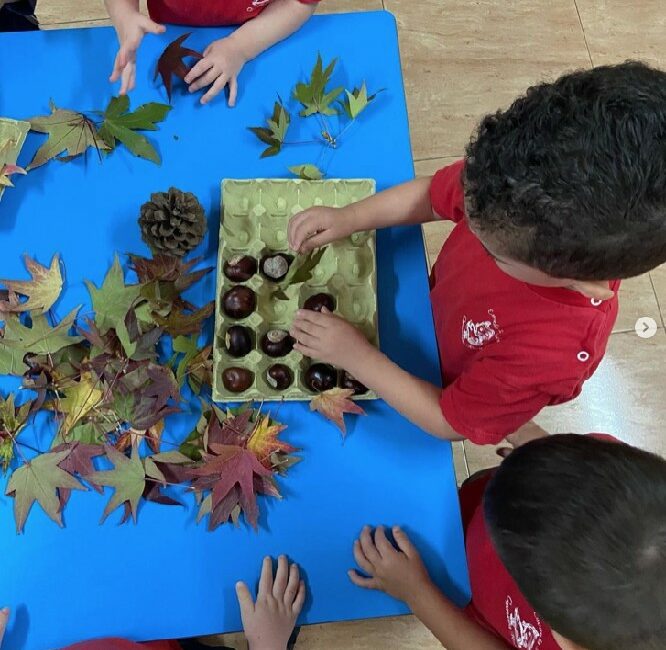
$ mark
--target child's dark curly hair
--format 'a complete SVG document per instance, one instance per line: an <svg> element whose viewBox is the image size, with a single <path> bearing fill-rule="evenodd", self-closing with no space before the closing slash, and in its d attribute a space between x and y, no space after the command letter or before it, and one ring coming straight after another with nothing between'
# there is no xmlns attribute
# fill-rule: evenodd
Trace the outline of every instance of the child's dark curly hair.
<svg viewBox="0 0 666 650"><path fill-rule="evenodd" d="M584 280L611 280L639 275L666 261L666 73L635 61L567 74L554 82L532 87L507 110L485 117L467 148L464 179L467 213L471 228L496 248L496 252L557 277Z"/></svg>

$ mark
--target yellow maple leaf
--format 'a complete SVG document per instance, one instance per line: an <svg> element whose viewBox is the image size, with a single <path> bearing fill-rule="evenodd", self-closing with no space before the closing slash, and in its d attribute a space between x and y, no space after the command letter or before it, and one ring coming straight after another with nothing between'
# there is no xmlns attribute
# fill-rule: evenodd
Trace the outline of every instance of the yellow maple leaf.
<svg viewBox="0 0 666 650"><path fill-rule="evenodd" d="M81 375L81 380L65 390L65 397L60 399L56 404L57 410L65 414L65 417L61 425L60 432L63 436L67 435L75 425L78 422L87 414L99 404L103 396L103 391L97 387L97 380L93 378L91 373L85 373Z"/></svg>
<svg viewBox="0 0 666 650"><path fill-rule="evenodd" d="M270 416L258 416L259 418L254 429L247 442L247 449L253 452L261 463L268 468L272 467L270 456L276 452L282 452L288 454L296 451L296 448L278 439L279 435L287 426L271 422Z"/></svg>
<svg viewBox="0 0 666 650"><path fill-rule="evenodd" d="M353 389L334 388L325 391L313 398L310 403L310 409L319 413L336 424L342 433L343 439L346 434L346 429L344 418L345 413L365 415L365 411L360 406L353 402L351 398L354 393Z"/></svg>

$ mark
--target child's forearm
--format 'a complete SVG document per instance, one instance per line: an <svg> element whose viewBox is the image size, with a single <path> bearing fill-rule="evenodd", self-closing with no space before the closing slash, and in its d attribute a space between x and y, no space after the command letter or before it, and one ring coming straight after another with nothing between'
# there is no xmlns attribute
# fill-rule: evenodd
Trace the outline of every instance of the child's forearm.
<svg viewBox="0 0 666 650"><path fill-rule="evenodd" d="M349 217L355 231L371 230L400 225L420 224L435 220L430 198L431 176L414 180L383 191L347 207Z"/></svg>
<svg viewBox="0 0 666 650"><path fill-rule="evenodd" d="M104 0L105 5L110 18L113 24L116 25L118 18L123 15L129 12L139 12L139 0Z"/></svg>
<svg viewBox="0 0 666 650"><path fill-rule="evenodd" d="M408 604L414 614L433 634L442 644L448 650L506 650L509 646L466 616L463 612L446 598L435 585L431 584L426 589L420 590L418 595Z"/></svg>
<svg viewBox="0 0 666 650"><path fill-rule="evenodd" d="M381 398L412 422L427 432L437 437L449 440L460 440L464 438L453 429L444 418L439 403L441 388L418 378L405 371L375 348L369 348L368 353L361 358L349 360L344 366L356 379L375 392Z"/></svg>
<svg viewBox="0 0 666 650"><path fill-rule="evenodd" d="M257 17L238 28L229 38L236 42L247 60L251 60L263 51L297 31L310 17L313 13L316 5L302 3L297 0L275 0Z"/></svg>

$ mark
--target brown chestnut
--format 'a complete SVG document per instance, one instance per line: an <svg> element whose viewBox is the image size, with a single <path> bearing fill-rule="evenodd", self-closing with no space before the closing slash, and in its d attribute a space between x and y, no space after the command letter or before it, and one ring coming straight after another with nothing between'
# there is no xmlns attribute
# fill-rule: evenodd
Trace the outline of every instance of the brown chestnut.
<svg viewBox="0 0 666 650"><path fill-rule="evenodd" d="M222 378L224 386L228 391L236 393L243 392L250 388L254 380L254 373L247 369L238 367L231 367L224 370L222 374Z"/></svg>
<svg viewBox="0 0 666 650"><path fill-rule="evenodd" d="M266 381L274 390L286 390L293 382L293 374L289 367L284 364L277 363L269 367L266 372Z"/></svg>
<svg viewBox="0 0 666 650"><path fill-rule="evenodd" d="M250 331L247 327L239 326L235 325L228 328L225 335L225 347L229 355L238 358L246 355L252 350L252 339Z"/></svg>
<svg viewBox="0 0 666 650"><path fill-rule="evenodd" d="M275 254L273 255L265 255L261 261L261 271L269 279L277 282L283 279L288 273L290 264L293 258L283 254Z"/></svg>
<svg viewBox="0 0 666 650"><path fill-rule="evenodd" d="M309 367L304 376L305 385L313 392L320 392L334 388L337 383L337 372L332 366L321 363L316 363Z"/></svg>
<svg viewBox="0 0 666 650"><path fill-rule="evenodd" d="M335 300L330 294L324 293L319 293L309 297L303 304L304 309L321 312L324 307L331 312L335 310Z"/></svg>
<svg viewBox="0 0 666 650"><path fill-rule="evenodd" d="M249 316L256 309L256 295L253 290L245 286L241 285L234 287L226 292L223 297L223 309L228 316L239 319Z"/></svg>
<svg viewBox="0 0 666 650"><path fill-rule="evenodd" d="M249 280L257 271L257 262L255 258L245 255L236 255L225 262L223 269L225 276L229 279L235 282L243 282Z"/></svg>
<svg viewBox="0 0 666 650"><path fill-rule="evenodd" d="M346 371L344 371L341 379L340 386L345 389L353 389L355 395L360 395L364 394L368 392L368 388L360 382L354 378L351 374Z"/></svg>
<svg viewBox="0 0 666 650"><path fill-rule="evenodd" d="M264 353L271 357L279 357L287 355L293 348L295 341L286 330L272 329L267 332L262 338L260 344Z"/></svg>

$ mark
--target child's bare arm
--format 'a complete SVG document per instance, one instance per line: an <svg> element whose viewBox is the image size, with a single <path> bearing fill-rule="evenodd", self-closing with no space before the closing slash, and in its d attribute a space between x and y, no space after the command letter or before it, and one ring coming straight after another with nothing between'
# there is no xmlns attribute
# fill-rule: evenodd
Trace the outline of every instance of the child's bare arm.
<svg viewBox="0 0 666 650"><path fill-rule="evenodd" d="M1 646L8 621L10 613L9 608L5 607L0 610L0 646ZM0 5L1 8L1 2Z"/></svg>
<svg viewBox="0 0 666 650"><path fill-rule="evenodd" d="M290 332L297 341L295 349L312 358L336 365L346 370L367 387L373 390L390 405L422 429L437 437L450 440L462 440L463 436L459 435L444 418L439 403L441 388L418 378L405 371L369 343L362 333L343 319L325 310L321 313L305 310L298 311Z"/></svg>
<svg viewBox="0 0 666 650"><path fill-rule="evenodd" d="M190 93L210 85L209 90L203 95L201 102L205 104L222 91L225 86L229 84L229 106L235 106L237 94L237 77L245 63L273 45L287 37L299 29L313 13L316 5L303 3L298 0L275 0L258 16L242 25L229 36L211 43L204 51L204 56L192 69L185 78L186 83L190 84Z"/></svg>
<svg viewBox="0 0 666 650"><path fill-rule="evenodd" d="M395 526L392 531L398 549L387 538L382 527L377 528L373 539L370 528L365 526L359 539L354 542L353 551L356 562L368 577L361 576L355 569L347 572L353 583L364 588L381 590L405 602L412 611L448 650L505 650L510 647L470 619L457 607L446 598L431 580L418 552L403 531Z"/></svg>
<svg viewBox="0 0 666 650"><path fill-rule="evenodd" d="M419 179L391 188L344 208L313 207L293 217L288 225L288 240L291 248L301 254L356 232L400 225L417 224L436 220L430 200L430 187L432 179L428 177Z"/></svg>

